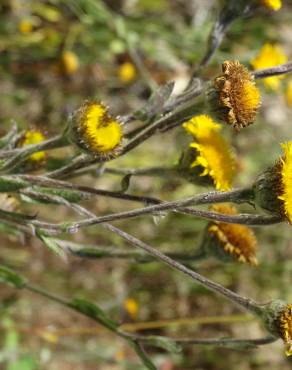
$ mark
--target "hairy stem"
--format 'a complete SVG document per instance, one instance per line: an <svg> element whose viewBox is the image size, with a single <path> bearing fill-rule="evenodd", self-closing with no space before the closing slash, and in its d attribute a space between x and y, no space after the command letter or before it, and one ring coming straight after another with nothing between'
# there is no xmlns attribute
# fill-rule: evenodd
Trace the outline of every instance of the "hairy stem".
<svg viewBox="0 0 292 370"><path fill-rule="evenodd" d="M30 145L22 148L6 151L1 151L0 158L11 158L4 162L4 163L0 169L2 171L8 170L9 172L17 166L24 162L28 157L34 153L41 151L59 148L69 145L67 138L63 135L59 135L55 137L37 144Z"/></svg>

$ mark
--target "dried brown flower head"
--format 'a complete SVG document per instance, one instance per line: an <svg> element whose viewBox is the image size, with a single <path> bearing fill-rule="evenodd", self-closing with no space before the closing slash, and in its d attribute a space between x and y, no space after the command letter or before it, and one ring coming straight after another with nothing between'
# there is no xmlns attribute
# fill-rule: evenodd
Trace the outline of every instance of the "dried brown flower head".
<svg viewBox="0 0 292 370"><path fill-rule="evenodd" d="M234 127L238 129L245 127L253 123L255 120L258 109L260 105L260 93L254 82L254 78L247 68L237 61L225 61L222 65L222 74L214 79L214 86L217 94L216 95L215 110L218 111L223 120Z"/></svg>

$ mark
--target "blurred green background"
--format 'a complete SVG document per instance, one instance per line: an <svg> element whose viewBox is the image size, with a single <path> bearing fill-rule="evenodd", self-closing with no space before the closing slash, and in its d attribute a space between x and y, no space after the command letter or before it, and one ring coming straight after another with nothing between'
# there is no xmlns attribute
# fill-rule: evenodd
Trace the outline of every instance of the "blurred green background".
<svg viewBox="0 0 292 370"><path fill-rule="evenodd" d="M74 0L70 1L2 0L0 4L0 133L4 134L14 119L22 129L36 127L49 137L60 132L65 126L68 115L87 98L96 98L105 102L115 114L126 114L141 107L150 95L150 87L176 81L175 92L180 92L187 82L191 67L201 59L205 50L207 37L222 2L214 0ZM81 296L96 302L120 323L172 320L172 324L141 331L141 333L200 338L220 337L255 338L265 333L255 320L240 316L237 322L199 325L196 320L205 317L222 317L241 313L237 308L160 263L140 264L132 260L107 259L89 260L69 256L65 262L51 253L37 239L9 234L4 230L1 234L0 261L15 268L33 281L64 297ZM92 370L144 369L134 353L118 338L79 315L27 292L19 292L1 285L0 296L0 368L7 370ZM292 302L291 284L292 256L291 226L283 224L255 229L259 247L258 256L259 266L255 268L240 264L225 264L210 259L196 266L199 272L235 291L261 302L277 298ZM288 76L283 78L277 91L270 91L259 81L263 103L256 123L239 134L230 134L230 128L225 129L239 157L239 170L235 186L249 184L261 170L273 163L281 151L279 143L291 140L291 123L292 115L287 96ZM247 66L266 42L279 44L290 59L292 55L292 2L283 0L283 8L278 12L260 11L257 16L234 23L205 73L203 78L211 78L220 72L220 65L225 59L239 60ZM284 357L283 343L279 342L250 351L194 346L187 347L179 354L169 354L156 350L148 351L160 370L201 369L208 370L291 369L291 359ZM176 214L155 217L146 216L115 223L120 227L156 247L172 251L195 251L206 221ZM109 165L118 168L172 165L190 140L181 127L170 132L157 135L126 156ZM181 180L136 177L131 180L130 192L166 199L177 199L207 190ZM70 239L81 243L119 248L129 247L118 238L95 226L74 235ZM87 206L97 214L127 209L135 205L121 201L98 198ZM110 175L81 178L82 183L106 189L120 190L119 177ZM34 206L38 214L56 222L56 206ZM73 217L66 209L58 206L58 220ZM136 63L137 54L143 65L142 71ZM241 210L250 212L250 207L244 205ZM176 320L189 318L186 324Z"/></svg>

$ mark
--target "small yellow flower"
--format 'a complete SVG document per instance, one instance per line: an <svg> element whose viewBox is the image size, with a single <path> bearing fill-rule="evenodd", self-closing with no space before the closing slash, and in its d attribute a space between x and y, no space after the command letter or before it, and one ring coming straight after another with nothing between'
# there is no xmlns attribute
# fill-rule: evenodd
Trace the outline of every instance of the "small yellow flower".
<svg viewBox="0 0 292 370"><path fill-rule="evenodd" d="M76 111L72 118L71 135L72 141L92 155L112 154L114 155L118 153L118 150L122 140L122 131L120 122L109 114L107 109L102 103L90 102L87 101Z"/></svg>
<svg viewBox="0 0 292 370"><path fill-rule="evenodd" d="M246 226L237 224L232 224L221 222L211 222L207 229L208 233L214 237L219 246L225 254L240 262L249 264L254 266L257 265L256 253L257 245L257 241L252 230ZM228 204L219 204L211 207L211 210L220 213L228 215L234 215L238 214L236 208Z"/></svg>
<svg viewBox="0 0 292 370"><path fill-rule="evenodd" d="M290 80L287 85L286 92L286 100L289 107L292 107L292 80Z"/></svg>
<svg viewBox="0 0 292 370"><path fill-rule="evenodd" d="M40 143L45 140L45 136L42 132L38 130L33 129L31 130L27 130L24 134L22 138L20 139L19 146L24 147L29 145L36 144ZM31 161L36 162L40 162L44 160L46 156L46 154L43 150L39 152L33 153L29 158Z"/></svg>
<svg viewBox="0 0 292 370"><path fill-rule="evenodd" d="M78 70L79 66L79 60L77 55L71 51L67 50L63 52L61 56L61 62L62 68L65 73L65 74L69 75L73 74Z"/></svg>
<svg viewBox="0 0 292 370"><path fill-rule="evenodd" d="M132 298L127 298L124 302L124 307L125 309L132 319L136 319L139 308L139 306L136 300Z"/></svg>
<svg viewBox="0 0 292 370"><path fill-rule="evenodd" d="M258 54L251 62L252 67L255 69L261 69L273 67L287 62L288 59L283 50L279 45L273 45L267 42L261 49ZM273 76L263 79L265 85L272 90L278 90L280 86L280 81L284 76Z"/></svg>
<svg viewBox="0 0 292 370"><path fill-rule="evenodd" d="M33 25L34 27L32 20L28 18L21 19L18 25L18 28L21 33L26 34L31 33L33 30Z"/></svg>
<svg viewBox="0 0 292 370"><path fill-rule="evenodd" d="M260 93L254 82L254 78L250 72L241 64L237 61L225 61L222 65L222 75L215 78L214 85L216 93L211 95L213 103L213 110L218 113L219 117L229 124L238 129L245 127L254 122L256 117L257 112L260 105Z"/></svg>
<svg viewBox="0 0 292 370"><path fill-rule="evenodd" d="M282 4L281 0L260 0L261 5L262 5L267 8L272 10L275 11L279 10L282 6Z"/></svg>
<svg viewBox="0 0 292 370"><path fill-rule="evenodd" d="M123 83L129 83L133 81L136 77L137 73L135 66L131 63L130 62L126 62L122 64L121 64L118 69L118 76L119 80Z"/></svg>
<svg viewBox="0 0 292 370"><path fill-rule="evenodd" d="M292 304L287 304L278 317L276 326L279 332L280 337L282 338L286 346L286 355L291 357L292 353Z"/></svg>
<svg viewBox="0 0 292 370"><path fill-rule="evenodd" d="M191 167L201 166L203 170L200 176L211 176L217 190L228 190L231 188L235 172L235 158L233 153L227 142L220 133L221 126L213 121L208 115L200 115L193 118L183 124L183 127L193 136L194 140L190 145L190 147L195 149L197 153L195 160L191 165Z"/></svg>

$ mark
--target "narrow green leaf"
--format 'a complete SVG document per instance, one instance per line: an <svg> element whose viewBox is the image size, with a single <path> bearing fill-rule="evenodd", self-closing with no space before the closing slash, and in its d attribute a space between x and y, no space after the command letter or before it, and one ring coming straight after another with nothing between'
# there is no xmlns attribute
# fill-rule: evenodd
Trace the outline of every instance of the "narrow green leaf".
<svg viewBox="0 0 292 370"><path fill-rule="evenodd" d="M111 257L112 255L112 251L110 248L107 252L105 249L99 249L95 247L85 247L75 248L75 249L70 246L69 245L68 249L70 252L77 256L85 258L94 258L94 259L98 258L107 257Z"/></svg>
<svg viewBox="0 0 292 370"><path fill-rule="evenodd" d="M92 196L89 194L81 191L68 189L49 188L35 187L33 188L37 190L37 191L45 194L54 195L61 197L66 200L73 203L77 203L84 200L89 200Z"/></svg>
<svg viewBox="0 0 292 370"><path fill-rule="evenodd" d="M0 282L6 283L11 285L17 288L21 288L25 285L25 281L22 277L12 270L6 267L7 266L0 265Z"/></svg>
<svg viewBox="0 0 292 370"><path fill-rule="evenodd" d="M152 370L157 370L157 368L148 356L140 344L134 341L131 342L132 346L139 357L144 365L145 365L147 369Z"/></svg>
<svg viewBox="0 0 292 370"><path fill-rule="evenodd" d="M0 192L13 192L26 187L29 186L29 183L21 179L7 176L0 176Z"/></svg>
<svg viewBox="0 0 292 370"><path fill-rule="evenodd" d="M49 249L56 255L59 257L64 258L62 259L66 260L66 254L64 251L53 238L50 237L45 235L39 230L37 230L36 233L37 236L44 244Z"/></svg>
<svg viewBox="0 0 292 370"><path fill-rule="evenodd" d="M81 313L85 314L86 316L90 317L99 322L105 326L109 329L115 331L117 330L118 324L109 318L105 312L99 307L93 303L81 298L74 298L69 304L70 306Z"/></svg>
<svg viewBox="0 0 292 370"><path fill-rule="evenodd" d="M6 135L0 138L0 147L1 149L9 147L10 143L16 140L17 136L17 123L13 121L12 122L12 126L10 130Z"/></svg>

